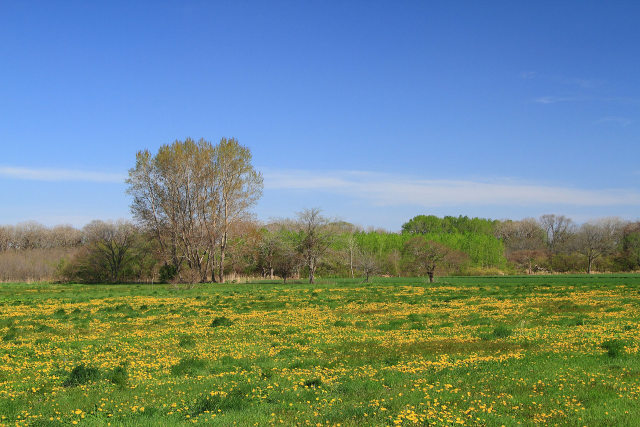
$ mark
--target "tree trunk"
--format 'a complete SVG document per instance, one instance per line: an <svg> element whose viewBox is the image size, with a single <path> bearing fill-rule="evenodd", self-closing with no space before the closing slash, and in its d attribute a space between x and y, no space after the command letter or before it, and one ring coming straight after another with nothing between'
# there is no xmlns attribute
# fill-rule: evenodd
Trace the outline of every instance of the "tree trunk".
<svg viewBox="0 0 640 427"><path fill-rule="evenodd" d="M588 257L588 267L587 274L591 274L592 266L592 258L590 257Z"/></svg>
<svg viewBox="0 0 640 427"><path fill-rule="evenodd" d="M274 267L270 268L270 279L273 280L274 278L274 268L272 268Z"/></svg>
<svg viewBox="0 0 640 427"><path fill-rule="evenodd" d="M354 249L350 248L350 267L351 277L353 280L354 276L353 257L353 250Z"/></svg>
<svg viewBox="0 0 640 427"><path fill-rule="evenodd" d="M434 272L431 271L427 273L429 278L429 283L433 283L434 276Z"/></svg>
<svg viewBox="0 0 640 427"><path fill-rule="evenodd" d="M219 275L220 283L224 283L224 263L225 253L224 248L221 247L220 261L219 264Z"/></svg>
<svg viewBox="0 0 640 427"><path fill-rule="evenodd" d="M315 267L315 260L312 258L310 258L309 261L309 283L312 284L314 283Z"/></svg>

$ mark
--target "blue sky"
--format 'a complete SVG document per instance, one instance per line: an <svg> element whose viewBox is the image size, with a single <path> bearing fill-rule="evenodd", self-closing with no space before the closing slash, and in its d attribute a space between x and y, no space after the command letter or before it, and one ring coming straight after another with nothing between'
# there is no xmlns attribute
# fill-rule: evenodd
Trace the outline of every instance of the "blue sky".
<svg viewBox="0 0 640 427"><path fill-rule="evenodd" d="M540 1L536 2L329 2L325 1L225 2L195 1L157 2L29 2L0 0L0 201L0 224L36 220L46 224L69 223L80 226L94 218L113 219L130 216L123 180L139 149L157 150L160 145L188 137L216 140L233 136L252 150L255 166L265 174L265 193L255 210L258 218L290 217L305 207L321 207L327 215L364 225L398 230L403 222L417 214L464 215L515 219L547 213L564 213L580 221L603 216L640 217L640 107L639 2Z"/></svg>

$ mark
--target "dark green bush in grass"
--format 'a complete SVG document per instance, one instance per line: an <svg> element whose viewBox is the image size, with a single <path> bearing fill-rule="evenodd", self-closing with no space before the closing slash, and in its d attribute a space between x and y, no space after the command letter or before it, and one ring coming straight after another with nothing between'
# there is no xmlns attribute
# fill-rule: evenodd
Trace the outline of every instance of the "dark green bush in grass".
<svg viewBox="0 0 640 427"><path fill-rule="evenodd" d="M222 317L217 317L211 322L210 327L227 327L233 325L233 322L229 319L227 317L221 316Z"/></svg>
<svg viewBox="0 0 640 427"><path fill-rule="evenodd" d="M171 367L171 371L173 375L179 376L181 375L196 376L199 374L204 374L209 363L205 360L196 358L182 358L179 363Z"/></svg>
<svg viewBox="0 0 640 427"><path fill-rule="evenodd" d="M498 325L498 326L494 328L493 333L494 337L499 338L505 338L511 335L512 335L513 331L511 329L504 325Z"/></svg>
<svg viewBox="0 0 640 427"><path fill-rule="evenodd" d="M185 335L181 337L178 345L182 348L190 348L195 346L196 344L194 338L188 335Z"/></svg>
<svg viewBox="0 0 640 427"><path fill-rule="evenodd" d="M71 387L85 384L89 382L96 381L100 378L100 373L97 368L80 364L73 369L69 375L69 377L64 381L63 386L67 387Z"/></svg>
<svg viewBox="0 0 640 427"><path fill-rule="evenodd" d="M15 340L19 335L19 329L14 326L11 326L8 330L6 334L2 337L2 341L6 342Z"/></svg>
<svg viewBox="0 0 640 427"><path fill-rule="evenodd" d="M481 334L480 337L483 340L488 341L486 340L499 339L508 337L513 334L513 330L504 325L499 325L494 328L492 332L490 333Z"/></svg>
<svg viewBox="0 0 640 427"><path fill-rule="evenodd" d="M119 366L115 368L110 374L108 378L110 382L120 387L124 387L128 384L129 375L126 366Z"/></svg>
<svg viewBox="0 0 640 427"><path fill-rule="evenodd" d="M601 344L600 348L607 350L607 355L612 358L619 357L622 353L626 345L626 342L618 339L611 339L605 341Z"/></svg>
<svg viewBox="0 0 640 427"><path fill-rule="evenodd" d="M213 412L231 410L239 410L243 408L247 405L246 399L246 395L242 390L234 389L225 396L221 395L216 395L206 394L200 397L194 404L192 408L192 415L195 416L206 412L213 413Z"/></svg>

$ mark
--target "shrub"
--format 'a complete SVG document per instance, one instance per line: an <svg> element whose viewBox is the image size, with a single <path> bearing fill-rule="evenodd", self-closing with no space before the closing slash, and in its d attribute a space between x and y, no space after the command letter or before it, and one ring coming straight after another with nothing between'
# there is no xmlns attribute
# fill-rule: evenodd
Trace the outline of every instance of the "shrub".
<svg viewBox="0 0 640 427"><path fill-rule="evenodd" d="M207 412L213 412L229 410L237 410L242 409L245 405L245 400L246 398L245 393L238 389L234 389L226 395L214 394L215 395L207 394L200 397L194 404L192 408L192 415L195 416Z"/></svg>
<svg viewBox="0 0 640 427"><path fill-rule="evenodd" d="M424 319L419 314L415 313L412 313L407 316L407 320L411 322L420 322Z"/></svg>
<svg viewBox="0 0 640 427"><path fill-rule="evenodd" d="M177 273L177 269L176 267L172 265L165 264L160 267L159 272L159 278L160 282L165 283L169 283L176 277Z"/></svg>
<svg viewBox="0 0 640 427"><path fill-rule="evenodd" d="M180 362L170 368L173 375L182 375L195 376L199 374L204 372L208 364L206 360L195 358L182 358Z"/></svg>
<svg viewBox="0 0 640 427"><path fill-rule="evenodd" d="M189 336L190 335L186 335L181 337L178 345L183 348L185 348L194 347L196 343L193 337Z"/></svg>
<svg viewBox="0 0 640 427"><path fill-rule="evenodd" d="M18 337L19 331L15 326L11 326L3 337L2 340L6 342L15 340Z"/></svg>
<svg viewBox="0 0 640 427"><path fill-rule="evenodd" d="M226 317L222 316L223 317L217 317L211 322L210 327L227 327L233 325L232 321Z"/></svg>
<svg viewBox="0 0 640 427"><path fill-rule="evenodd" d="M488 341L489 340L496 339L505 338L513 334L513 330L504 325L497 325L491 333L485 333L480 335L480 339Z"/></svg>
<svg viewBox="0 0 640 427"><path fill-rule="evenodd" d="M603 342L600 346L600 348L607 350L608 356L614 358L620 356L626 344L627 343L623 341L618 339L611 339Z"/></svg>
<svg viewBox="0 0 640 427"><path fill-rule="evenodd" d="M388 323L378 325L377 329L385 331L396 330L401 329L405 322L403 319L393 319L387 322Z"/></svg>
<svg viewBox="0 0 640 427"><path fill-rule="evenodd" d="M108 378L110 382L120 387L126 386L128 382L129 376L126 366L119 366L115 368L110 374Z"/></svg>
<svg viewBox="0 0 640 427"><path fill-rule="evenodd" d="M64 381L63 386L68 387L81 385L89 382L98 380L100 377L100 373L98 369L94 367L86 366L84 364L80 364L75 367L70 373L68 378Z"/></svg>
<svg viewBox="0 0 640 427"><path fill-rule="evenodd" d="M509 328L504 325L499 325L494 328L493 332L493 336L497 338L505 338L511 335L512 335L513 331Z"/></svg>

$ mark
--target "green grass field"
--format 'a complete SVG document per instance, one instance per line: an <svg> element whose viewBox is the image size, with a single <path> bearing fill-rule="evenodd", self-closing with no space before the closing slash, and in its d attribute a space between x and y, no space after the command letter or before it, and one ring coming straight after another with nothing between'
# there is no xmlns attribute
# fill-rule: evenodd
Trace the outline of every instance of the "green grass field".
<svg viewBox="0 0 640 427"><path fill-rule="evenodd" d="M246 284L200 285L186 291L166 285L68 285L0 284L0 425L177 425L188 424L243 425L532 425L619 426L640 424L640 275L569 276L441 278L432 286L421 279L377 279L372 285L346 280L325 281L316 285L267 282Z"/></svg>

